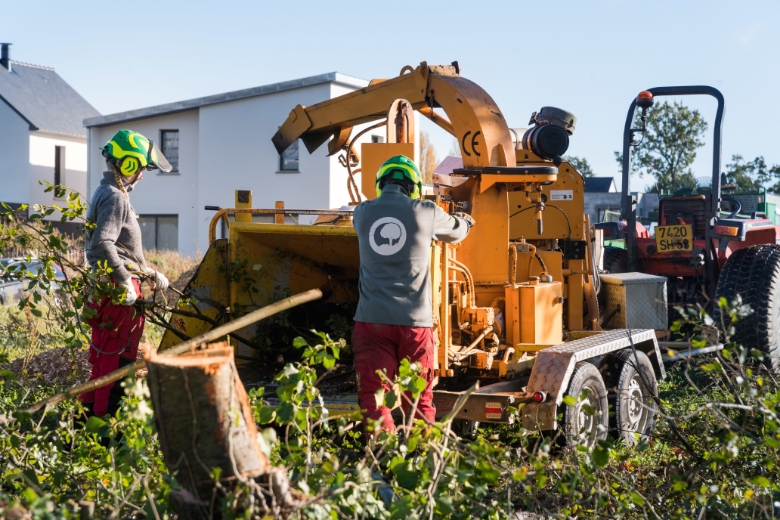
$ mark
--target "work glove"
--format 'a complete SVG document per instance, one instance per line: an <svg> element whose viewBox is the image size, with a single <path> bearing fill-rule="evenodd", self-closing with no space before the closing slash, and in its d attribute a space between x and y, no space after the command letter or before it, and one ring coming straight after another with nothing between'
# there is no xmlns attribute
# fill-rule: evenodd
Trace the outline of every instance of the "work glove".
<svg viewBox="0 0 780 520"><path fill-rule="evenodd" d="M475 220L468 214L464 212L457 212L452 215L454 216L465 221L468 225L469 229L475 225Z"/></svg>
<svg viewBox="0 0 780 520"><path fill-rule="evenodd" d="M123 304L128 306L132 306L136 301L138 297L133 283L131 278L129 278L123 282L118 285L126 290L126 295Z"/></svg>
<svg viewBox="0 0 780 520"><path fill-rule="evenodd" d="M159 290L163 291L168 288L169 284L169 280L161 273L153 269L147 267L145 270L147 274L151 276L155 288Z"/></svg>

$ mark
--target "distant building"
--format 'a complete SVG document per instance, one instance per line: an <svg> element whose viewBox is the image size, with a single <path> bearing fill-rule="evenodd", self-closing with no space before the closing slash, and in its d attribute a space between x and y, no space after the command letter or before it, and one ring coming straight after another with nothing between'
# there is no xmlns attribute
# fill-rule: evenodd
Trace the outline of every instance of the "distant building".
<svg viewBox="0 0 780 520"><path fill-rule="evenodd" d="M615 221L619 220L621 209L621 193L617 190L615 181L613 177L586 177L585 182L584 210L589 216L592 223ZM642 221L649 222L657 214L658 206L658 195L654 193L631 192L632 199L637 201L637 215Z"/></svg>
<svg viewBox="0 0 780 520"><path fill-rule="evenodd" d="M87 147L87 132L83 125L83 119L98 116L98 112L51 68L10 60L10 44L2 43L0 63L0 200L14 207L24 204L65 205L67 201L55 199L53 192L45 193L39 181L66 185L86 195ZM50 219L60 219L54 215Z"/></svg>
<svg viewBox="0 0 780 520"><path fill-rule="evenodd" d="M145 248L175 249L184 254L205 253L208 247L208 226L215 212L204 210L205 206L235 207L235 190L252 190L254 208L273 208L276 201L283 201L286 208L301 209L337 208L349 203L346 169L339 163L338 155L327 157L327 146L323 146L310 155L301 143L294 143L280 158L270 139L296 105L309 106L366 87L369 82L335 72L237 91L86 119L84 123L89 132L88 192L92 194L99 184L106 164L99 150L117 130L125 128L140 132L157 143L174 168L171 173L148 172L131 196L133 207L139 213ZM384 142L386 129L380 128L364 135L360 142ZM300 221L307 224L315 219L301 216ZM355 181L360 185L359 173Z"/></svg>
<svg viewBox="0 0 780 520"><path fill-rule="evenodd" d="M585 187L584 189L585 193L616 193L617 191L615 182L613 177L585 177Z"/></svg>

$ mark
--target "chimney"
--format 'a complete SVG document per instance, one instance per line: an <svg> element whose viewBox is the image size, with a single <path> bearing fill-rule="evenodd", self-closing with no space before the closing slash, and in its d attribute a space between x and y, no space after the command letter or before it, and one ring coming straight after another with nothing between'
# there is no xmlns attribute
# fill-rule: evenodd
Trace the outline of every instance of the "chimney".
<svg viewBox="0 0 780 520"><path fill-rule="evenodd" d="M0 43L1 50L0 59L0 64L10 72L11 70L11 65L9 47L13 44L9 43Z"/></svg>

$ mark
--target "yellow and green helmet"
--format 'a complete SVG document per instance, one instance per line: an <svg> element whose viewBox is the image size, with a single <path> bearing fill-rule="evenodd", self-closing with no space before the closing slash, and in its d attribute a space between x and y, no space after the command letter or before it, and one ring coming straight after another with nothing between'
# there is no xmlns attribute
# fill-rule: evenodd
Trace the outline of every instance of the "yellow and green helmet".
<svg viewBox="0 0 780 520"><path fill-rule="evenodd" d="M164 172L170 172L172 167L155 143L136 131L122 129L118 131L106 144L102 149L103 157L114 159L121 173L126 176L133 176L141 167L150 170L159 169Z"/></svg>
<svg viewBox="0 0 780 520"><path fill-rule="evenodd" d="M383 179L409 180L414 186L410 196L412 198L417 199L421 198L422 190L422 177L417 167L413 161L404 155L397 155L385 161L379 169L376 176L376 188L377 198L381 195L382 190L381 187Z"/></svg>

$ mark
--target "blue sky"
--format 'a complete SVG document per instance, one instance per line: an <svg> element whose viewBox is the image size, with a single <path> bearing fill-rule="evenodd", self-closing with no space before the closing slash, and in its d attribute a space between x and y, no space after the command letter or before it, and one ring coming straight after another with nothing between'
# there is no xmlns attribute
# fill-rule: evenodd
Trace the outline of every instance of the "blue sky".
<svg viewBox="0 0 780 520"><path fill-rule="evenodd" d="M667 1L645 2L623 0L504 2L477 1L309 2L206 2L202 1L139 3L81 1L69 3L27 0L4 0L0 20L0 41L13 42L12 59L51 66L101 112L105 114L333 71L367 79L395 75L405 64L446 64L458 59L463 75L481 85L494 97L512 126L525 127L531 112L547 104L572 111L579 119L569 152L587 158L599 175L617 175L613 152L621 147L622 128L628 105L637 92L648 87L682 84L709 84L723 91L727 105L723 143L724 162L737 153L750 159L762 154L770 164L780 163L780 102L780 1ZM711 150L702 148L694 166L695 175L709 175ZM685 100L713 122L715 103L708 99ZM440 158L450 149L452 138L433 127L433 136ZM635 179L632 186L641 189L650 180Z"/></svg>

